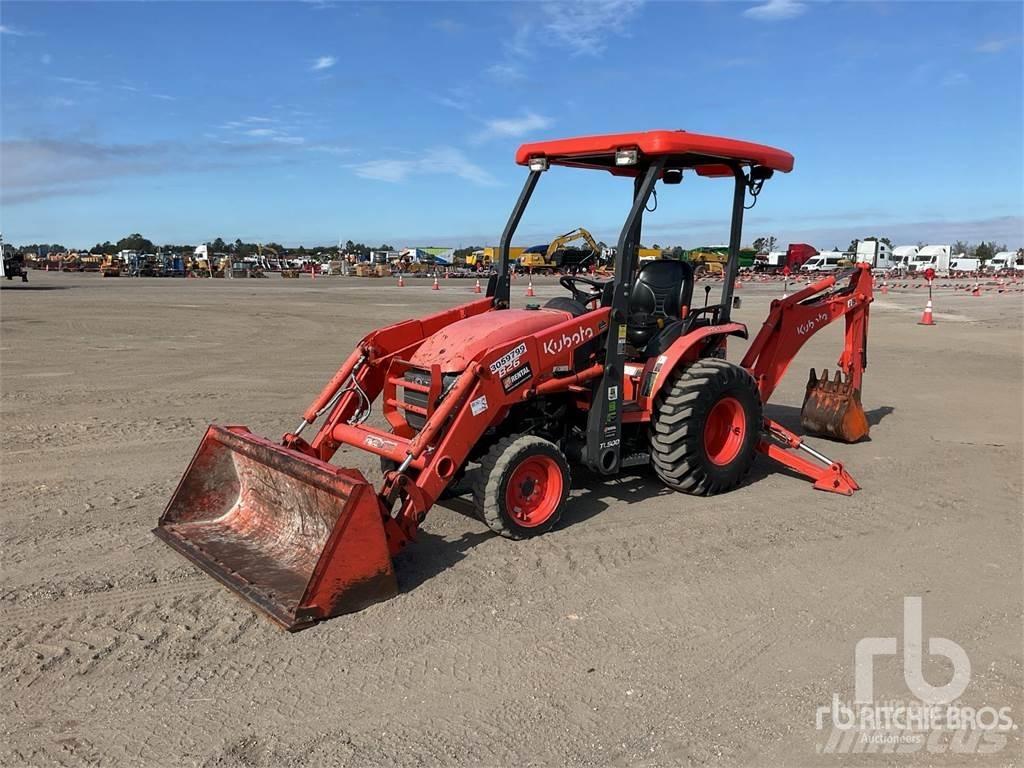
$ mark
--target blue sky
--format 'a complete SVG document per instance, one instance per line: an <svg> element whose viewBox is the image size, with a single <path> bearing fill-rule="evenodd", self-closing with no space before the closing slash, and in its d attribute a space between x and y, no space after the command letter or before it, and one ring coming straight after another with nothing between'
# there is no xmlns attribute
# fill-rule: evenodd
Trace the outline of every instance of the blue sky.
<svg viewBox="0 0 1024 768"><path fill-rule="evenodd" d="M829 247L875 233L902 242L994 239L1024 246L1022 4L1018 2L651 2L600 0L583 4L557 3L101 2L0 4L1 227L8 242L58 242L77 247L139 231L158 242L200 242L217 236L310 245L338 240L455 245L494 243L524 178L512 155L522 141L595 133L678 128L775 144L797 156L794 173L772 179L747 219L746 241L762 234ZM556 169L546 175L516 239L529 244L582 225L611 240L625 217L629 185L603 173ZM645 223L645 241L691 246L726 239L728 183L690 178L667 193Z"/></svg>

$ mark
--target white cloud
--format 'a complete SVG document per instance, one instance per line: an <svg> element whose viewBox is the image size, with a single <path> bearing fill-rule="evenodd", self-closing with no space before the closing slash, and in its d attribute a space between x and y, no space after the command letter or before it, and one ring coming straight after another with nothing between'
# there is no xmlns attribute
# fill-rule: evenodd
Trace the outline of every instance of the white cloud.
<svg viewBox="0 0 1024 768"><path fill-rule="evenodd" d="M287 135L277 136L272 138L272 141L283 144L292 145L300 145L305 143L305 139L303 137Z"/></svg>
<svg viewBox="0 0 1024 768"><path fill-rule="evenodd" d="M551 125L552 119L532 112L528 112L521 117L513 118L493 118L485 122L485 129L475 137L475 141L482 142L492 138L513 138L522 136L530 132L543 129Z"/></svg>
<svg viewBox="0 0 1024 768"><path fill-rule="evenodd" d="M967 74L963 72L958 71L956 72L952 72L946 75L941 82L941 85L945 87L952 87L960 85L967 84L970 80Z"/></svg>
<svg viewBox="0 0 1024 768"><path fill-rule="evenodd" d="M979 44L975 48L976 52L992 54L1001 52L1010 46L1015 42L1011 37L1006 39L993 39L985 41Z"/></svg>
<svg viewBox="0 0 1024 768"><path fill-rule="evenodd" d="M336 58L333 56L322 56L317 58L311 67L311 71L319 71L328 69L332 67L336 64Z"/></svg>
<svg viewBox="0 0 1024 768"><path fill-rule="evenodd" d="M64 97L52 97L50 101L51 106L65 108L74 106L78 103L71 99Z"/></svg>
<svg viewBox="0 0 1024 768"><path fill-rule="evenodd" d="M56 76L52 79L67 84L76 85L84 87L96 87L99 83L95 81L82 79L74 77L60 76Z"/></svg>
<svg viewBox="0 0 1024 768"><path fill-rule="evenodd" d="M427 151L422 157L413 159L381 159L351 166L356 174L363 178L394 183L398 183L416 175L452 175L480 186L494 186L498 183L490 173L473 163L458 149L451 147L439 147Z"/></svg>
<svg viewBox="0 0 1024 768"><path fill-rule="evenodd" d="M515 63L495 63L485 70L486 74L498 82L509 83L524 79L525 75L521 66Z"/></svg>
<svg viewBox="0 0 1024 768"><path fill-rule="evenodd" d="M257 128L255 129L250 129L245 131L245 134L252 137L268 137L276 135L278 131L267 128Z"/></svg>
<svg viewBox="0 0 1024 768"><path fill-rule="evenodd" d="M177 98L166 94L155 93L151 95L155 98L168 101L175 101Z"/></svg>
<svg viewBox="0 0 1024 768"><path fill-rule="evenodd" d="M746 9L742 14L747 17L758 20L771 21L793 18L802 15L806 10L807 4L798 0L769 0L765 2Z"/></svg>
<svg viewBox="0 0 1024 768"><path fill-rule="evenodd" d="M353 151L353 148L329 144L319 144L308 147L308 150L319 151L338 156L347 155Z"/></svg>
<svg viewBox="0 0 1024 768"><path fill-rule="evenodd" d="M41 64L48 65L52 63L52 56L48 53L44 53L41 57Z"/></svg>
<svg viewBox="0 0 1024 768"><path fill-rule="evenodd" d="M0 34L4 34L16 36L25 36L27 33L5 25L0 25Z"/></svg>
<svg viewBox="0 0 1024 768"><path fill-rule="evenodd" d="M569 3L559 2L549 3L543 6L546 19L545 27L558 41L575 55L587 54L594 55L602 53L606 46L606 38L611 34L617 33L621 34L626 24L642 4L642 0L590 0L586 2Z"/></svg>
<svg viewBox="0 0 1024 768"><path fill-rule="evenodd" d="M256 123L273 123L278 121L273 118L270 118L261 116L249 116L245 118L245 122Z"/></svg>
<svg viewBox="0 0 1024 768"><path fill-rule="evenodd" d="M461 33L465 27L462 23L450 18L442 18L431 23L430 26L438 30L447 34L454 35Z"/></svg>

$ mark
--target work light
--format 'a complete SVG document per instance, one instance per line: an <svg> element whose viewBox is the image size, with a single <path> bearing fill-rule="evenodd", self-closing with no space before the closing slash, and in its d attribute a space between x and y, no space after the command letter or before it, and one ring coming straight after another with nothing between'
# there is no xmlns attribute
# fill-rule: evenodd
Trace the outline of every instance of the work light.
<svg viewBox="0 0 1024 768"><path fill-rule="evenodd" d="M623 166L636 165L638 160L638 151L635 149L622 149L615 152L615 164L618 166Z"/></svg>

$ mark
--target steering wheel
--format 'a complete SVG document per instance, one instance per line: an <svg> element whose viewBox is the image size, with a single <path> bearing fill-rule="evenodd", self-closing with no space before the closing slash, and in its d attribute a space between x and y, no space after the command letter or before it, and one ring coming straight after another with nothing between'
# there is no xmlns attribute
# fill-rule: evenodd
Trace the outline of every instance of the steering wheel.
<svg viewBox="0 0 1024 768"><path fill-rule="evenodd" d="M571 292L573 299L583 304L587 304L601 298L604 288L610 281L600 281L589 278L577 276L564 275L559 280L559 284ZM588 291L583 291L576 287L576 283L581 283L591 287Z"/></svg>

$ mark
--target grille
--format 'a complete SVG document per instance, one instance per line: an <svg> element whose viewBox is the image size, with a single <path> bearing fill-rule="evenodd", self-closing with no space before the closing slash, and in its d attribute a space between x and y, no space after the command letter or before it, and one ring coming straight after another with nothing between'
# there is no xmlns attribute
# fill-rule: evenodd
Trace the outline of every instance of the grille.
<svg viewBox="0 0 1024 768"><path fill-rule="evenodd" d="M401 398L404 402L421 408L428 409L428 394L406 388L402 388ZM418 369L409 369L404 375L404 379L418 385L429 387L431 382L430 372ZM426 420L424 416L410 411L405 411L405 418L408 425L418 431L423 428ZM459 377L460 373L447 373L442 375L442 392L446 392L454 381Z"/></svg>

